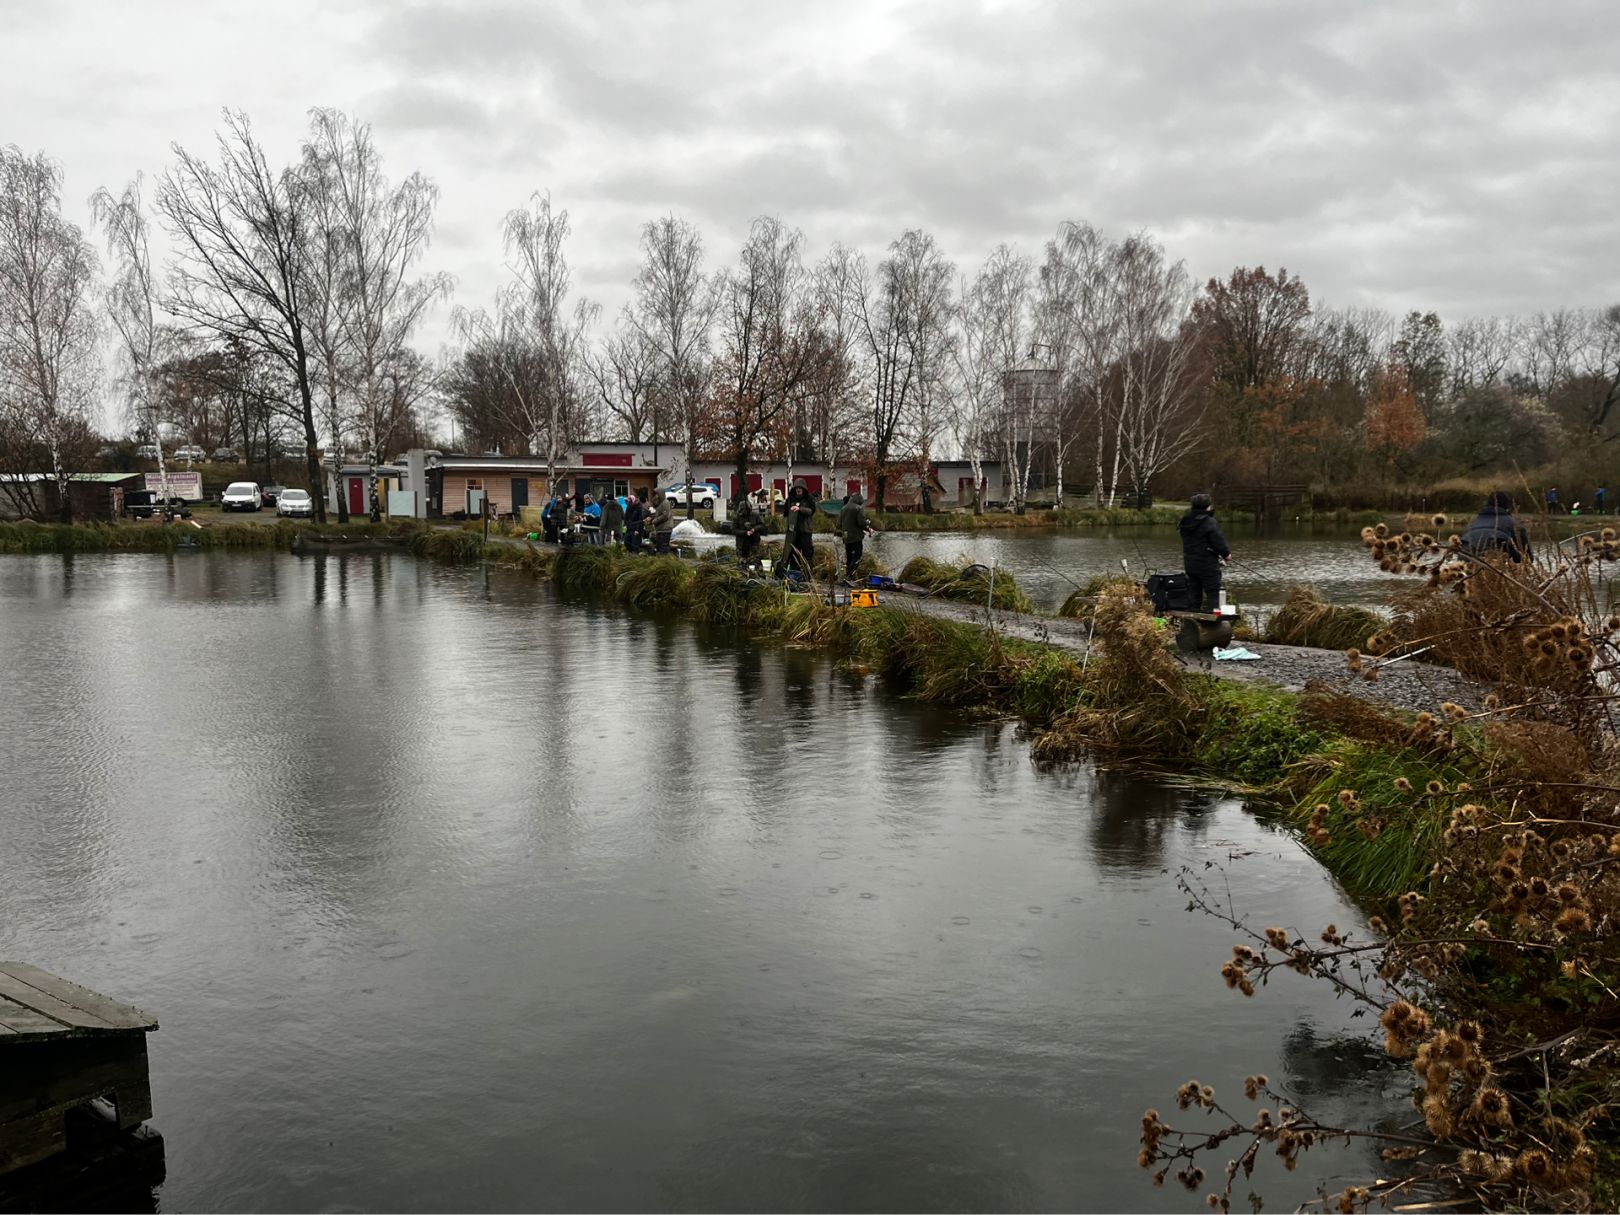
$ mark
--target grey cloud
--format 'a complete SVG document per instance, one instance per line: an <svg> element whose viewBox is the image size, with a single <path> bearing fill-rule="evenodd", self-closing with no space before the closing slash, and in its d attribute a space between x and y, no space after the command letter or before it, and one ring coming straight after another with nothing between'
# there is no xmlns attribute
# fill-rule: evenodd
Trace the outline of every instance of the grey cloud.
<svg viewBox="0 0 1620 1215"><path fill-rule="evenodd" d="M373 121L392 173L421 168L443 188L435 263L460 277L469 304L502 277L498 217L540 188L573 213L577 282L613 312L629 290L641 221L675 210L703 226L712 265L730 262L752 216L773 211L806 231L812 258L837 239L878 257L905 226L924 226L969 271L1002 239L1036 254L1062 218L1087 219L1115 233L1146 227L1200 279L1244 264L1289 265L1320 299L1466 313L1596 304L1620 298L1614 197L1620 193L1620 110L1611 67L1620 57L1620 13L1611 0L1482 0L1466 6L1375 0L1347 7L1276 0L1030 0L1026 2L826 0L798 7L734 0L635 3L630 0L459 0L457 4L363 1L333 18L313 0L288 0L292 20L253 31L254 53L293 65L284 77L242 79L216 65L241 61L239 22L162 20L167 0L150 0L150 44L129 46L103 28L79 64L62 71L51 51L70 35L64 5L6 5L15 69L0 81L0 112L19 116L10 138L57 154L74 183L120 182L136 167L157 171L170 138L200 146L223 104L246 104L280 146L293 146L310 104L337 104ZM141 66L177 54L210 70L152 80ZM307 38L317 20L338 22L350 37Z"/></svg>
<svg viewBox="0 0 1620 1215"><path fill-rule="evenodd" d="M492 131L492 114L478 98L426 81L410 80L392 84L369 99L362 110L370 121L400 129L433 132L446 132L456 136L477 139L486 138Z"/></svg>

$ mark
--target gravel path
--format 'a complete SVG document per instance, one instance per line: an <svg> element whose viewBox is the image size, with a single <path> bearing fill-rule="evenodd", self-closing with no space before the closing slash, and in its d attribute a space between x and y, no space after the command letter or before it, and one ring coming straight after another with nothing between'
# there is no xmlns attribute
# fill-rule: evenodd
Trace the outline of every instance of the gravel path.
<svg viewBox="0 0 1620 1215"><path fill-rule="evenodd" d="M1376 682L1349 676L1343 651L1241 642L1261 659L1250 662L1201 662L1194 656L1177 654L1191 670L1205 670L1216 678L1269 683L1297 693L1310 681L1324 684L1366 700L1412 711L1437 711L1447 701L1478 709L1486 689L1452 670L1407 660L1382 667ZM1090 627L1081 621L998 611L988 621L986 610L957 601L923 598L902 594L885 594L880 599L887 607L984 626L990 623L1004 635L1051 645L1081 655L1086 651Z"/></svg>

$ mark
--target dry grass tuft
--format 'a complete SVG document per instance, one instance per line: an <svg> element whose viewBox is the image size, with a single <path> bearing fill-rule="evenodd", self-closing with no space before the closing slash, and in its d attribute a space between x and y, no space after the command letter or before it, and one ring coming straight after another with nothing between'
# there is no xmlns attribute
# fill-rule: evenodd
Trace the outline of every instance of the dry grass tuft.
<svg viewBox="0 0 1620 1215"><path fill-rule="evenodd" d="M1384 629L1385 622L1380 616L1366 609L1333 605L1322 600L1312 588L1296 587L1290 593L1282 607L1268 619L1262 641L1273 644L1346 650L1365 645L1368 638Z"/></svg>

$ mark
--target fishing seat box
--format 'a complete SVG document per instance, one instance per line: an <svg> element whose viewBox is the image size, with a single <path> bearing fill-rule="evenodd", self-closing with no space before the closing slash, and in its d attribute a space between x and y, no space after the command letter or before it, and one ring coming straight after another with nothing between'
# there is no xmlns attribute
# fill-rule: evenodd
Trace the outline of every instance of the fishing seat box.
<svg viewBox="0 0 1620 1215"><path fill-rule="evenodd" d="M1145 587L1156 612L1177 611L1196 611L1198 607L1190 581L1184 572L1151 573L1146 580Z"/></svg>

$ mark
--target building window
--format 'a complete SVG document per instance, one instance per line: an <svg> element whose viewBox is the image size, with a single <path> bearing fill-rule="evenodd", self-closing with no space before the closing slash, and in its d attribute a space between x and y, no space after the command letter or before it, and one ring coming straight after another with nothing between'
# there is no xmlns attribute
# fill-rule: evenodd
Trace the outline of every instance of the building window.
<svg viewBox="0 0 1620 1215"><path fill-rule="evenodd" d="M466 484L467 490L483 490L484 486L483 478L468 478Z"/></svg>
<svg viewBox="0 0 1620 1215"><path fill-rule="evenodd" d="M615 480L613 492L615 497L627 497L629 493L629 482L623 479Z"/></svg>

